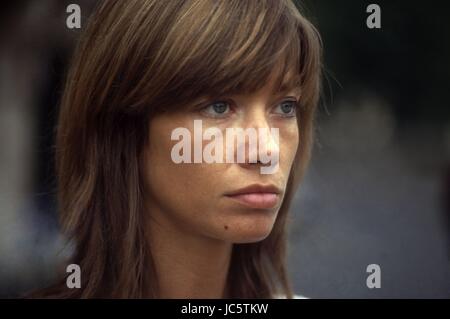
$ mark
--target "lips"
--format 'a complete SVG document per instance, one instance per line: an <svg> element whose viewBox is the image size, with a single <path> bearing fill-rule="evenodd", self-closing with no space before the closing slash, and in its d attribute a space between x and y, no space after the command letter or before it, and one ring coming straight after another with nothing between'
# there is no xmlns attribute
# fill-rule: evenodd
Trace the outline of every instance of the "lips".
<svg viewBox="0 0 450 319"><path fill-rule="evenodd" d="M252 208L263 209L267 209L274 208L278 203L280 199L280 195L281 191L273 185L266 185L254 184L244 188L225 194L225 196L241 204Z"/></svg>

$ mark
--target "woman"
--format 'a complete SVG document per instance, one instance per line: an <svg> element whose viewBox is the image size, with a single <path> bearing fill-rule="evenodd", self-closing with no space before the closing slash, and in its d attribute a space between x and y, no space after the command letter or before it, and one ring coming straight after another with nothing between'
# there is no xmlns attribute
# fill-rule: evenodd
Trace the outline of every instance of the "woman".
<svg viewBox="0 0 450 319"><path fill-rule="evenodd" d="M63 230L76 246L71 262L81 268L81 289L68 289L65 279L42 292L43 296L70 298L110 297L115 298L269 298L277 296L293 297L285 264L286 227L288 208L296 188L303 175L310 156L314 114L319 94L321 51L318 33L289 0L170 0L103 1L93 14L74 54L64 93L57 130L56 156L60 213ZM250 160L249 154L243 162L180 162L173 159L175 141L173 132L178 128L193 133L195 120L201 120L203 129L214 128L216 132L224 132L226 128L276 128L279 135L270 134L258 144L273 156L277 169L262 175L261 170L268 162Z"/></svg>

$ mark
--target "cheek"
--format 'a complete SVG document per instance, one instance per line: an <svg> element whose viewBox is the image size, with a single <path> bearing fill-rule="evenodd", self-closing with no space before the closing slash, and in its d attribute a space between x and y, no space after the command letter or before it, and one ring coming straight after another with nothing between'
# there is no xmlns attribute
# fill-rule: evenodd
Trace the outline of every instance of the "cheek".
<svg viewBox="0 0 450 319"><path fill-rule="evenodd" d="M145 155L145 161L144 165L145 169L147 188L153 201L166 213L182 222L191 224L201 218L203 220L206 212L215 209L213 204L217 201L214 196L220 192L219 179L211 177L218 176L223 171L224 167L220 165L210 164L192 164L182 163L178 164L174 163L171 157L172 148L178 141L171 141L171 134L172 130L178 127L188 127L189 129L190 124L183 121L179 121L175 118L168 119L159 119L153 120L150 124L149 137L150 135L149 145Z"/></svg>
<svg viewBox="0 0 450 319"><path fill-rule="evenodd" d="M184 197L185 192L182 191L192 186L190 182L196 174L187 167L180 172L180 165L176 165L171 158L171 151L173 143L170 138L172 130L183 125L178 125L176 121L172 121L162 118L158 118L151 121L149 132L149 144L145 154L145 160L144 164L146 176L146 182L149 186L148 190L151 196L163 206L167 205L171 201Z"/></svg>
<svg viewBox="0 0 450 319"><path fill-rule="evenodd" d="M280 132L280 166L287 174L290 170L298 148L299 146L299 130L297 124L293 124L283 128Z"/></svg>

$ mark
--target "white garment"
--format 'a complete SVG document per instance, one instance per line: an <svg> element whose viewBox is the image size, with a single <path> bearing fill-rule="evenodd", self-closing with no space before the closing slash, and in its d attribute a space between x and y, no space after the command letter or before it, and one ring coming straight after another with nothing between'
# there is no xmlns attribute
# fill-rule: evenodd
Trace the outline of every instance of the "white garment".
<svg viewBox="0 0 450 319"><path fill-rule="evenodd" d="M310 299L306 297L301 295L295 294L293 295L293 299ZM286 299L288 298L284 295L278 294L276 294L273 299Z"/></svg>

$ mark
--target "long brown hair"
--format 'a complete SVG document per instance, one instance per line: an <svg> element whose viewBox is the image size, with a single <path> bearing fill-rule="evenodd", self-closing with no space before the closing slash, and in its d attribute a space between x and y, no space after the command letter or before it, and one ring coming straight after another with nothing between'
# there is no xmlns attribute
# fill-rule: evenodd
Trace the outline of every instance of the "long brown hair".
<svg viewBox="0 0 450 319"><path fill-rule="evenodd" d="M153 115L179 107L200 96L248 92L262 88L275 71L277 89L296 88L301 89L301 105L298 116L300 143L288 182L287 191L273 230L265 240L253 244L234 244L228 281L229 296L239 298L271 298L277 293L293 297L286 270L286 228L289 205L309 161L312 142L314 115L320 92L321 46L318 32L290 0L167 0L108 0L100 3L91 17L75 51L67 79L57 127L56 155L59 209L62 229L75 245L75 252L70 261L81 266L82 289L66 289L65 280L45 291L44 295L56 297L103 297L122 298L159 297L152 255L146 240L140 158L148 140L148 124Z"/></svg>

